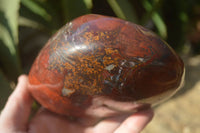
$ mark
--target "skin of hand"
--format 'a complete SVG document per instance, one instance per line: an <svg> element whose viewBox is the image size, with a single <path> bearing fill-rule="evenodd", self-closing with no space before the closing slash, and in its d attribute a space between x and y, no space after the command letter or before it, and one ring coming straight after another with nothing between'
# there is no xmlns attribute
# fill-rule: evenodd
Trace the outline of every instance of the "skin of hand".
<svg viewBox="0 0 200 133"><path fill-rule="evenodd" d="M34 100L31 95L28 89L28 79L26 75L21 75L18 80L18 83L15 90L10 96L4 108L1 113L0 118L0 132L5 133L137 133L141 132L150 121L153 117L153 112L150 108L144 111L142 111L129 115L122 115L110 118L105 119L93 126L87 126L77 122L73 122L69 120L64 116L53 113L42 107L39 110L31 120L29 119L31 111L31 107Z"/></svg>

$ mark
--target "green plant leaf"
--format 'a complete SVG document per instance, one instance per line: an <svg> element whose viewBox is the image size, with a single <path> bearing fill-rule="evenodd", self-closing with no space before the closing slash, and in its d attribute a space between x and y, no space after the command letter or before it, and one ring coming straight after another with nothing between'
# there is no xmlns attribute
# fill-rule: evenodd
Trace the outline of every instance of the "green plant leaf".
<svg viewBox="0 0 200 133"><path fill-rule="evenodd" d="M32 20L28 18L26 18L22 16L20 16L19 19L19 26L24 26L33 28L38 29L44 29L47 27L43 27L45 26L41 24L36 21Z"/></svg>
<svg viewBox="0 0 200 133"><path fill-rule="evenodd" d="M161 7L162 13L166 22L166 24L168 31L167 41L175 50L179 52L183 50L184 44L188 44L186 42L188 39L188 33L190 33L190 31L193 31L193 28L195 29L193 24L195 23L195 18L192 14L194 13L190 12L194 9L192 5L196 5L198 3L194 3L188 0L185 1L181 0L164 0L162 4L162 9ZM192 27L194 27L190 29L187 28ZM190 23L189 21L190 19Z"/></svg>
<svg viewBox="0 0 200 133"><path fill-rule="evenodd" d="M62 9L65 20L66 21L68 22L69 21L73 19L82 15L90 13L90 11L87 7L89 6L82 0L62 0Z"/></svg>
<svg viewBox="0 0 200 133"><path fill-rule="evenodd" d="M158 30L158 32L162 38L166 39L167 37L167 28L162 18L158 13L154 12L152 15L152 19Z"/></svg>
<svg viewBox="0 0 200 133"><path fill-rule="evenodd" d="M51 15L48 14L46 10L34 1L32 0L21 0L22 4L25 6L34 13L40 16L46 20L46 21L50 21L51 19Z"/></svg>
<svg viewBox="0 0 200 133"><path fill-rule="evenodd" d="M33 28L38 28L36 29L43 30L49 32L51 32L51 28L52 30L54 26L52 23L52 17L48 11L44 6L44 3L39 3L38 1L30 0L21 0L21 6L19 11L20 13L19 22L20 26L25 26Z"/></svg>
<svg viewBox="0 0 200 133"><path fill-rule="evenodd" d="M3 74L1 70L0 71L0 87L1 85L0 90L0 110L3 108L9 96L12 91L10 85L8 81Z"/></svg>
<svg viewBox="0 0 200 133"><path fill-rule="evenodd" d="M88 9L92 9L93 5L92 0L83 0L85 4Z"/></svg>
<svg viewBox="0 0 200 133"><path fill-rule="evenodd" d="M115 13L119 18L134 22L134 23L138 23L138 19L137 17L134 9L130 2L127 0L107 0L110 6Z"/></svg>
<svg viewBox="0 0 200 133"><path fill-rule="evenodd" d="M148 21L150 20L148 19L152 19L158 31L158 33L162 38L166 39L167 37L167 28L163 19L159 13L159 11L157 11L161 8L159 8L161 1L162 0L154 0L152 3L147 0L143 0L142 2L143 6L147 12L142 21L143 25Z"/></svg>
<svg viewBox="0 0 200 133"><path fill-rule="evenodd" d="M17 48L18 40L18 12L19 8L20 0L0 0L0 64L3 71L9 79L13 80L14 79L20 74L21 70L20 66L20 62Z"/></svg>

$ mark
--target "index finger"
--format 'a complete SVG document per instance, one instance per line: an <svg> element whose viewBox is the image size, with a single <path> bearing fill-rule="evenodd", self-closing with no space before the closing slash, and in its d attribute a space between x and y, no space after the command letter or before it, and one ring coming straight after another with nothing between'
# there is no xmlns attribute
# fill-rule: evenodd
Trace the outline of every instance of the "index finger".
<svg viewBox="0 0 200 133"><path fill-rule="evenodd" d="M145 127L152 119L154 114L152 109L150 107L149 109L135 113L127 118L121 125L118 129L116 129L115 133L140 133Z"/></svg>

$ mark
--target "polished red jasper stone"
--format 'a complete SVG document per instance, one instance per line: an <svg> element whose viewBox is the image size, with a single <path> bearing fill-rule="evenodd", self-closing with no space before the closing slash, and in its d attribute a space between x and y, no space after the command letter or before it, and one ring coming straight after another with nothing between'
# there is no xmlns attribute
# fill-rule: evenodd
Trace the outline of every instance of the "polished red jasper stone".
<svg viewBox="0 0 200 133"><path fill-rule="evenodd" d="M76 116L89 115L93 116L98 115L98 109L103 108L108 111L112 112L112 110L125 112L137 107L137 103L150 104L155 104L162 100L167 98L176 92L182 82L184 73L184 65L181 59L167 43L162 40L152 32L138 25L117 18L91 14L93 15L88 15L82 16L66 24L49 40L36 59L29 74L30 90L34 98L45 107L52 111L60 114Z"/></svg>

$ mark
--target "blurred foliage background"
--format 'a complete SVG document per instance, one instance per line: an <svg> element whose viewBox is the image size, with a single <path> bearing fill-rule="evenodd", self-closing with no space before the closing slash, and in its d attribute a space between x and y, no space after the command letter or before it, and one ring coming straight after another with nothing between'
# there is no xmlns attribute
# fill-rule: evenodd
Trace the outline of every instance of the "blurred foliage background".
<svg viewBox="0 0 200 133"><path fill-rule="evenodd" d="M192 56L200 54L200 0L57 0L59 1L51 0L0 0L0 101L0 109L4 106L5 102L15 86L19 75L23 73L28 74L30 68L39 51L44 45L53 33L54 33L62 26L66 23L75 18L82 15L92 13L105 15L118 17L144 26L154 31L165 40L181 55L188 55Z"/></svg>

